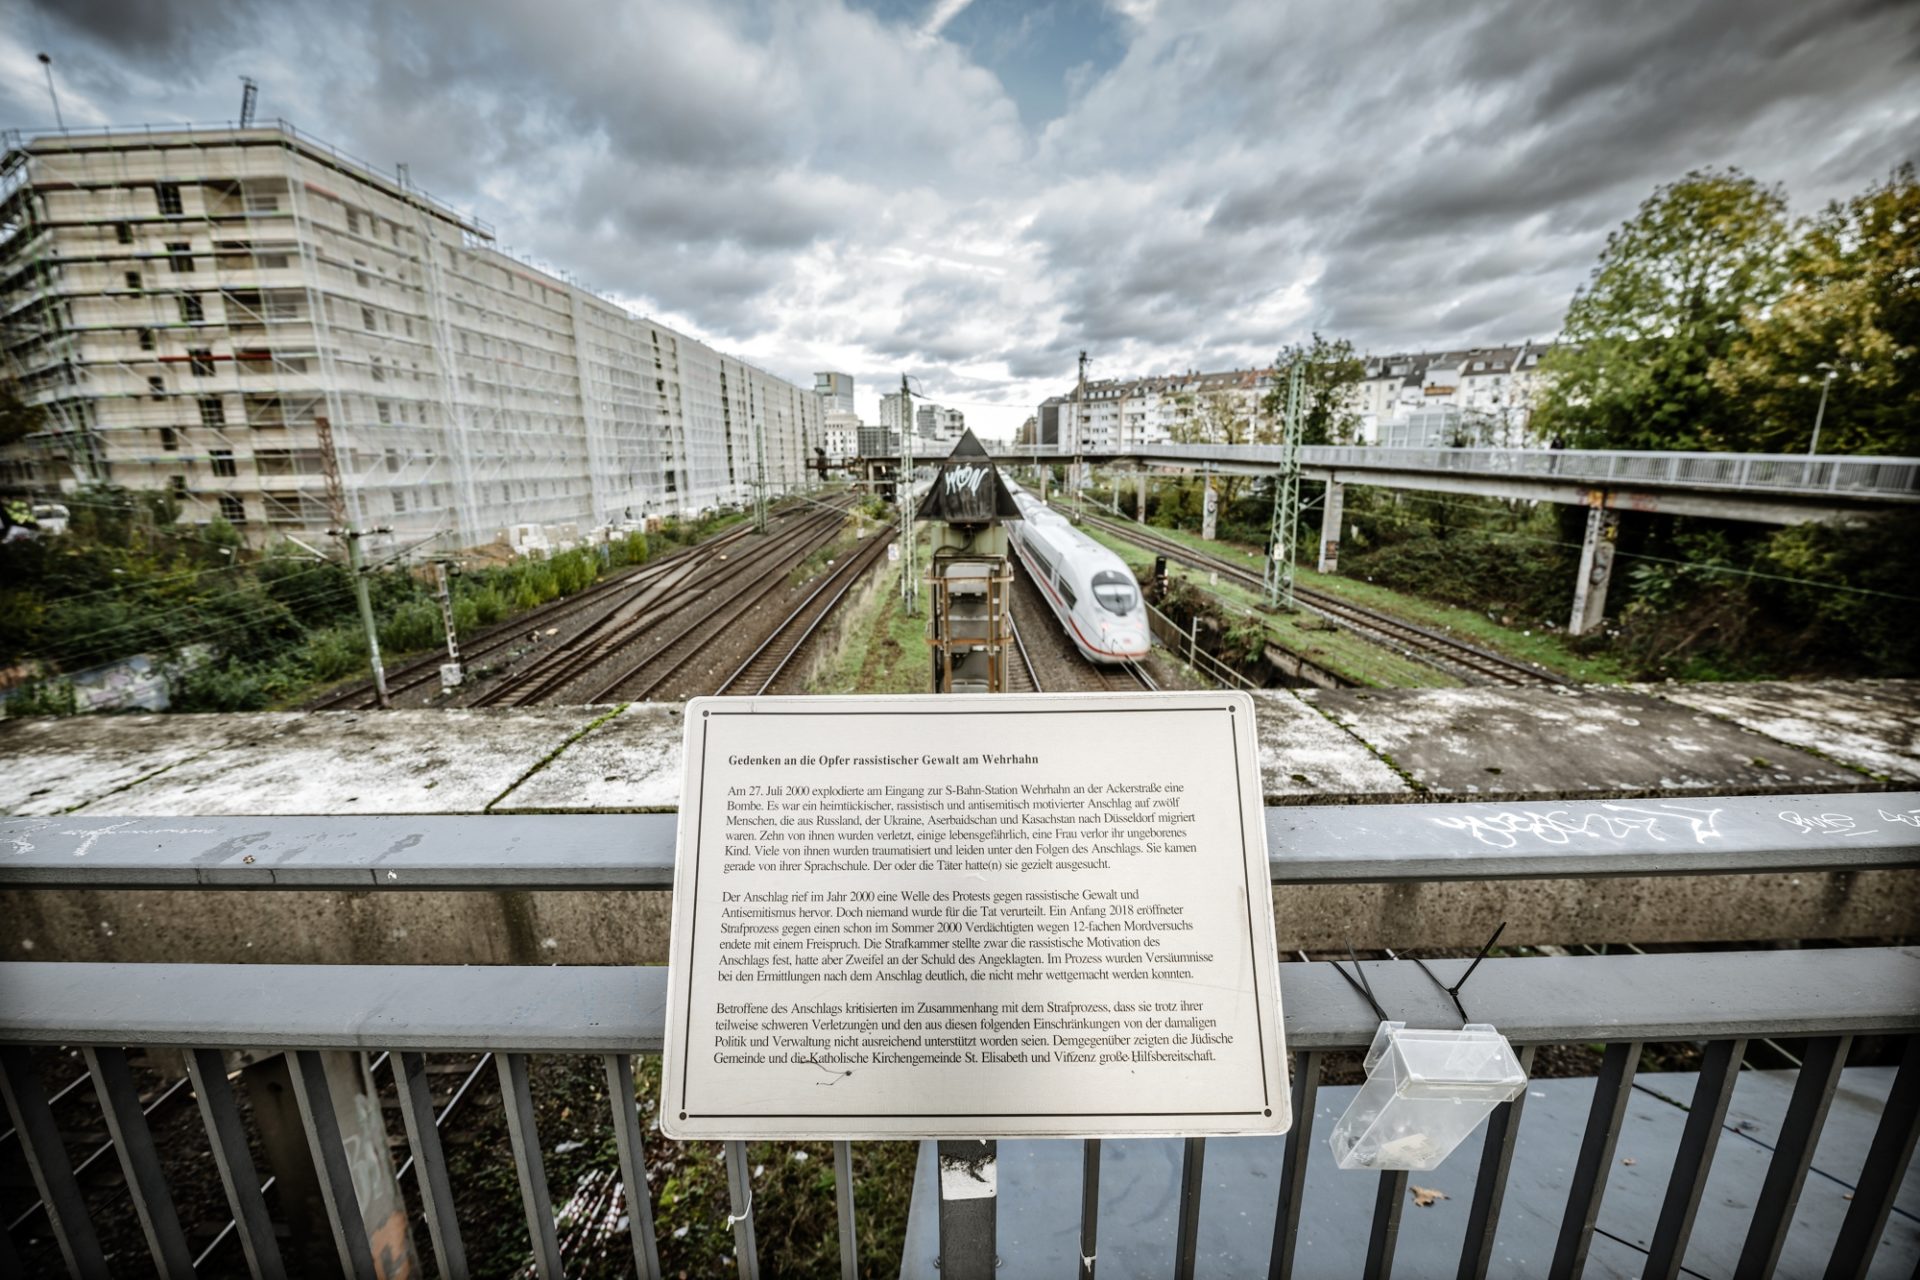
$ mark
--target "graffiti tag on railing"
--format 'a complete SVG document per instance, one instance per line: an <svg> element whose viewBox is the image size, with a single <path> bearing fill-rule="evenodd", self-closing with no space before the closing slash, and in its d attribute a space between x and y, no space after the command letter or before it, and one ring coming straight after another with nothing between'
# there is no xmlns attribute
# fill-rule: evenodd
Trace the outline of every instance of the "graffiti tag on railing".
<svg viewBox="0 0 1920 1280"><path fill-rule="evenodd" d="M1778 818L1804 835L1851 837L1876 834L1879 828L1860 830L1856 819L1850 815L1837 813L1805 814L1790 810L1778 812ZM1907 820L1881 812L1884 819L1903 821Z"/></svg>
<svg viewBox="0 0 1920 1280"><path fill-rule="evenodd" d="M33 853L37 847L30 836L77 836L81 839L72 852L74 857L85 857L102 837L108 835L213 834L214 828L147 828L134 825L136 818L102 826L60 827L51 820L31 827L24 831L7 831L0 839L11 845L11 853L22 855Z"/></svg>
<svg viewBox="0 0 1920 1280"><path fill-rule="evenodd" d="M1577 815L1565 810L1507 810L1432 817L1432 821L1445 829L1465 832L1484 845L1505 849L1517 848L1524 837L1549 844L1570 845L1577 839L1622 841L1636 836L1659 842L1689 838L1696 844L1725 837L1716 827L1722 808L1707 809L1665 804L1650 807L1607 803Z"/></svg>

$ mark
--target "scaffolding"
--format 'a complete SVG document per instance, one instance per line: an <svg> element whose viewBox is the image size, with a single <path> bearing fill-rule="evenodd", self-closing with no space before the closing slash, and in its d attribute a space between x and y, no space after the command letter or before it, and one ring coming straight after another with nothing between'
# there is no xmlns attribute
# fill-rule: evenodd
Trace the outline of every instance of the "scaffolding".
<svg viewBox="0 0 1920 1280"><path fill-rule="evenodd" d="M329 523L315 418L330 419L351 522L360 527L391 526L394 546L485 543L533 525L548 539L747 502L806 484L807 443L821 430L818 398L498 249L490 227L280 122L252 128L182 126L7 136L0 171L0 351L25 400L44 406L53 426L7 452L1 477L15 490L42 491L103 482L172 494L187 521L228 520L255 542L324 530Z"/></svg>

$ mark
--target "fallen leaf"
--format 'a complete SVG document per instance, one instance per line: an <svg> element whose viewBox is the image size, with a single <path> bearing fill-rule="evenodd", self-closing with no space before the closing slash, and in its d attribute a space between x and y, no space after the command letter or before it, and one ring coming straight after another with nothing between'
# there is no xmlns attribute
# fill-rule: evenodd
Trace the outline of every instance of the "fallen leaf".
<svg viewBox="0 0 1920 1280"><path fill-rule="evenodd" d="M1637 1164L1637 1160L1631 1157L1624 1157L1621 1162L1624 1166L1632 1166Z"/></svg>
<svg viewBox="0 0 1920 1280"><path fill-rule="evenodd" d="M1409 1184L1409 1190L1417 1207L1429 1207L1437 1201L1451 1199L1441 1190Z"/></svg>

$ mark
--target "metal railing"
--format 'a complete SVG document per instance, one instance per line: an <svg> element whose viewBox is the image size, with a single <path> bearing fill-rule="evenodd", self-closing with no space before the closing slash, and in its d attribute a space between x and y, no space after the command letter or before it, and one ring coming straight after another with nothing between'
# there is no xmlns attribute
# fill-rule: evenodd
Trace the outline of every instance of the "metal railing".
<svg viewBox="0 0 1920 1280"><path fill-rule="evenodd" d="M332 1050L386 1053L395 1073L427 1227L442 1265L462 1255L450 1173L422 1085L425 1053L488 1051L494 1056L533 1257L541 1276L563 1273L527 1072L530 1054L589 1054L601 1060L624 1187L646 1186L643 1132L633 1089L633 1055L660 1052L666 991L665 969L29 964L7 966L8 999L0 1010L0 1084L62 1252L76 1275L100 1274L98 1236L25 1045L83 1046L131 1198L162 1274L181 1274L185 1235L127 1068L127 1047L187 1049L196 1098L243 1245L258 1274L277 1274L278 1248L226 1074L225 1049L283 1049L345 1274L374 1275L372 1255L320 1054ZM1578 1276L1585 1264L1642 1044L1702 1040L1707 1046L1643 1274L1677 1275L1746 1043L1760 1037L1811 1041L1746 1234L1739 1275L1771 1275L1853 1036L1906 1036L1900 1068L1833 1248L1829 1275L1864 1275L1896 1197L1920 1120L1920 950L1876 949L1490 960L1479 966L1469 996L1474 1019L1494 1022L1531 1061L1538 1046L1570 1043L1606 1046L1558 1231L1552 1276ZM1288 964L1283 979L1296 1126L1279 1144L1271 1275L1294 1275L1311 1119L1327 1054L1365 1048L1379 1019L1331 964ZM1525 1095L1492 1116L1475 1177L1461 1276L1487 1274ZM1457 1025L1444 992L1412 962L1367 963L1375 998L1410 1025ZM1365 1184L1376 1197L1366 1274L1390 1275L1408 1175L1388 1172ZM1187 1139L1173 1275L1193 1275L1206 1140ZM741 1277L759 1274L744 1143L728 1143L729 1211ZM640 1275L660 1274L647 1196L630 1197L630 1240ZM841 1222L853 1218L846 1144L836 1144ZM840 1239L843 1275L858 1274L850 1228ZM1081 1238L1098 1240L1098 1208L1088 1207ZM1457 977L1466 962L1431 962L1441 979ZM948 1254L950 1274L967 1261Z"/></svg>
<svg viewBox="0 0 1920 1280"><path fill-rule="evenodd" d="M376 1267L322 1055L332 1051L384 1055L393 1077L433 1254L444 1275L463 1274L451 1170L425 1081L427 1053L492 1054L534 1265L543 1277L564 1266L528 1076L531 1054L590 1055L604 1075L621 1186L646 1186L645 1129L635 1103L634 1057L661 1051L667 988L665 968L31 963L0 967L0 1086L53 1233L74 1275L104 1274L100 1237L28 1047L80 1047L148 1249L164 1275L191 1268L177 1207L129 1068L128 1049L183 1049L200 1117L253 1274L281 1274L280 1248L223 1055L237 1049L282 1051L342 1271L372 1276ZM1706 1044L1647 1254L1644 1275L1678 1275L1748 1042L1791 1038L1808 1044L1744 1234L1738 1276L1773 1275L1854 1037L1900 1036L1899 1067L1831 1246L1828 1276L1862 1276L1873 1259L1920 1131L1920 949L1880 948L1486 960L1463 997L1475 1021L1494 1022L1531 1063L1540 1046L1603 1045L1599 1072L1564 1193L1550 1276L1578 1276L1586 1263L1642 1045L1678 1040ZM1611 802L1279 807L1266 812L1274 884L1920 867L1920 792ZM0 888L450 889L670 888L675 816L656 814L500 817L13 819L0 824ZM1270 1275L1295 1275L1313 1112L1329 1054L1365 1048L1380 1019L1352 982L1329 963L1287 964L1282 981L1297 1125L1272 1150L1275 1193ZM1525 1096L1494 1112L1478 1159L1458 1275L1488 1274ZM1466 961L1365 963L1374 1000L1409 1025L1452 1026L1467 1020L1440 983L1461 977ZM1408 1175L1341 1181L1373 1202L1365 1275L1391 1274ZM752 1177L744 1143L727 1143L728 1215L741 1277L759 1275ZM1186 1139L1172 1274L1196 1270L1206 1141ZM857 1275L849 1144L836 1144L841 1273ZM631 1196L627 1229L638 1274L661 1274L648 1195ZM1098 1262L1098 1194L1082 1197L1081 1252ZM946 1244L945 1275L992 1268L992 1256L963 1256L959 1238ZM10 1239L0 1241L0 1272L21 1273ZM1088 1167L1098 1178L1099 1142L1088 1143Z"/></svg>
<svg viewBox="0 0 1920 1280"><path fill-rule="evenodd" d="M1796 496L1920 500L1920 458L1692 452L1348 446L1306 446L1300 450L1301 466L1316 470L1432 472L1602 486L1638 485L1671 488L1743 491ZM1116 456L1152 461L1268 466L1279 464L1281 447L1266 445L1161 444L1121 450Z"/></svg>

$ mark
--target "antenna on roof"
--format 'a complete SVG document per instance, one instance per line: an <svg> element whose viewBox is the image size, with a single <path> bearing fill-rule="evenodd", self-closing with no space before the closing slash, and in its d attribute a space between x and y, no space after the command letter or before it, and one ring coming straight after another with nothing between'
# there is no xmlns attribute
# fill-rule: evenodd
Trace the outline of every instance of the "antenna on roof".
<svg viewBox="0 0 1920 1280"><path fill-rule="evenodd" d="M64 122L61 112L54 83L52 68L52 60L49 54L42 52L37 55L39 62L43 65L56 122L56 126L64 132Z"/></svg>
<svg viewBox="0 0 1920 1280"><path fill-rule="evenodd" d="M251 77L242 76L243 94L239 118L239 127L243 129L251 127L253 120L257 98L258 86Z"/></svg>

